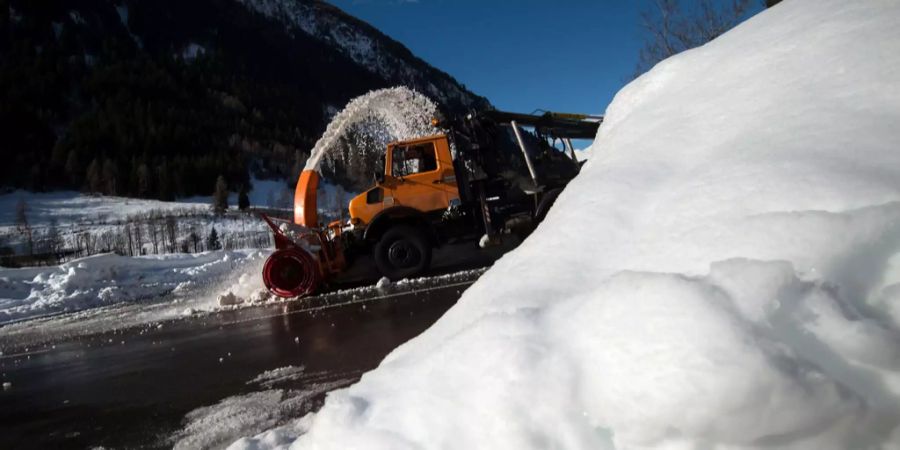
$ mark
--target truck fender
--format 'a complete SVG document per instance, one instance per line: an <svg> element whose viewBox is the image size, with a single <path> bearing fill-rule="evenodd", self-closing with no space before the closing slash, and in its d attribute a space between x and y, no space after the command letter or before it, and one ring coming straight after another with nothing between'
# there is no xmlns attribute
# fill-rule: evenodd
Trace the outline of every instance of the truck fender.
<svg viewBox="0 0 900 450"><path fill-rule="evenodd" d="M377 214L366 227L363 236L364 241L374 242L378 241L383 234L391 227L398 224L407 224L421 227L426 233L434 245L436 238L434 229L424 213L416 209L402 206L396 206L384 210Z"/></svg>

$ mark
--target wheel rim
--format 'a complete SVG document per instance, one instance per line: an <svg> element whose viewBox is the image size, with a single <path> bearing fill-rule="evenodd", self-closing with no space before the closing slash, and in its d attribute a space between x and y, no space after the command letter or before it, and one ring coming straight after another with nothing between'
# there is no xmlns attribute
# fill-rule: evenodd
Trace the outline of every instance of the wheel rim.
<svg viewBox="0 0 900 450"><path fill-rule="evenodd" d="M398 240L390 245L387 253L389 263L393 266L399 268L410 268L418 265L422 258L421 253L417 247L407 240Z"/></svg>

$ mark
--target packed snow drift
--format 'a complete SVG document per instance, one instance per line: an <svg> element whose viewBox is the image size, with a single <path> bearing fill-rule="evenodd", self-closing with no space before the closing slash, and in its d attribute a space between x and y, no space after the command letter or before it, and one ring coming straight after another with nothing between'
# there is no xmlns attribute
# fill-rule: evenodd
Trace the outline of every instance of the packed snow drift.
<svg viewBox="0 0 900 450"><path fill-rule="evenodd" d="M254 250L208 252L197 254L181 254L134 257L105 254L80 259L57 266L13 269L0 268L0 325L12 321L53 314L74 312L126 302L151 301L172 294L188 294L197 301L183 305L179 311L190 314L200 309L220 306L215 296L222 291L241 299L251 299L261 291L262 282L258 274L268 251ZM204 299L206 293L211 299Z"/></svg>
<svg viewBox="0 0 900 450"><path fill-rule="evenodd" d="M293 441L266 433L234 443L233 448L570 448L900 448L900 119L900 1L787 0L704 46L669 59L621 90L608 110L584 170L564 191L542 225L527 241L492 267L435 326L391 354L357 384L331 394L320 412L297 423L306 432Z"/></svg>

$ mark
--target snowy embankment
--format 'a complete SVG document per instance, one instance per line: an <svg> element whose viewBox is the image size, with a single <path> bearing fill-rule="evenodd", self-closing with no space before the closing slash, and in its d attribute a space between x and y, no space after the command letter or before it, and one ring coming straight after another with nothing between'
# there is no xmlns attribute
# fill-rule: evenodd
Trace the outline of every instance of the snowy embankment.
<svg viewBox="0 0 900 450"><path fill-rule="evenodd" d="M900 100L900 3L895 1L787 0L705 46L667 60L623 89L610 107L582 174L570 184L540 228L521 246L491 268L433 328L398 349L352 387L331 393L322 410L296 424L233 443L234 448L557 448L898 448L900 439Z"/></svg>
<svg viewBox="0 0 900 450"><path fill-rule="evenodd" d="M110 243L124 239L126 230L146 239L141 243L135 243L134 253L156 254L180 250L184 242L192 240L192 233L205 240L214 226L227 248L257 247L256 241L265 241L269 231L267 226L256 217L236 213L237 193L231 193L228 200L232 214L215 214L210 208L211 196L200 196L181 199L175 202L110 196L90 195L73 191L37 193L18 190L0 195L0 254L5 250L18 254L26 253L26 234L22 233L22 226L19 208L20 204L25 204L25 218L32 235L35 254L47 252L50 233L57 233L63 250L83 256L100 252L85 250L96 247L104 251L114 251ZM293 201L293 192L286 182L254 179L249 198L251 207L291 209ZM162 242L151 243L151 238L161 242L165 233L178 243L166 245ZM324 188L334 197L334 187L326 184ZM87 235L93 239L92 243L84 242ZM324 206L334 208L327 202L322 202ZM164 223L169 219L175 220L172 224Z"/></svg>
<svg viewBox="0 0 900 450"><path fill-rule="evenodd" d="M228 290L249 299L263 285L258 274L268 251L248 251L223 251L194 254L181 254L139 257L130 257L106 254L79 259L59 266L15 269L0 269L0 325L11 321L57 313L78 311L120 303L148 300L170 294L190 294L196 298L203 289L212 289L207 293L210 298L205 304L193 303L185 306L188 313L199 307L215 307L219 284L227 278L234 283Z"/></svg>

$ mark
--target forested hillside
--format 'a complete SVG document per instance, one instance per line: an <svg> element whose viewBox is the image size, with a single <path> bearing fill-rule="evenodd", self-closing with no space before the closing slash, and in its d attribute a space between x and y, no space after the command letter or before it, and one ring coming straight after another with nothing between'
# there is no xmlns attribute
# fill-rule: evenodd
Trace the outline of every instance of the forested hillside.
<svg viewBox="0 0 900 450"><path fill-rule="evenodd" d="M414 57L406 48L365 24L322 2L288 0L261 4L291 9L293 23L259 3L230 0L115 0L12 0L0 9L0 129L2 135L0 185L34 190L81 189L89 192L163 199L211 193L217 177L224 175L232 191L248 185L250 171L261 177L289 174L296 160L302 160L324 128L330 116L351 98L373 89L404 83L431 96L447 110L456 111L488 106L487 100L470 93L449 76ZM384 60L404 68L399 72L384 69ZM307 27L293 26L300 18Z"/></svg>

